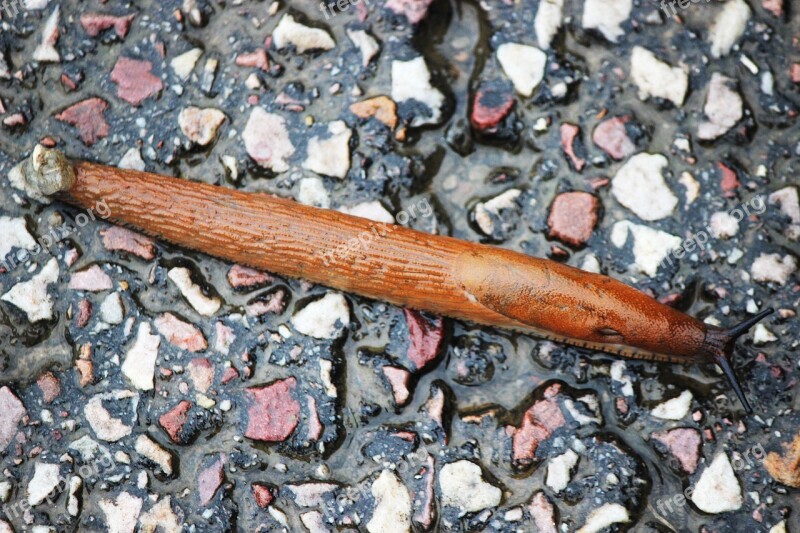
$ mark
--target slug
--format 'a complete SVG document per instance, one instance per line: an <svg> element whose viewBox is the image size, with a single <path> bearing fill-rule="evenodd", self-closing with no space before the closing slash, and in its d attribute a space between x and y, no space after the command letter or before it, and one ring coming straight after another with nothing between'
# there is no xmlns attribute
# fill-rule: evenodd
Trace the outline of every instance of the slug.
<svg viewBox="0 0 800 533"><path fill-rule="evenodd" d="M642 292L612 278L500 248L417 231L398 225L389 225L264 194L243 192L206 184L81 161L70 162L62 153L37 145L30 159L18 166L17 180L35 196L53 196L77 207L90 208L102 200L108 206L111 219L168 242L229 261L286 276L303 279L362 296L483 325L510 329L556 341L630 358L665 362L719 365L747 413L753 411L734 372L731 362L736 339L774 310L768 309L732 328L721 329L662 304ZM368 244L352 248L352 254L331 254L331 250L363 240L369 234Z"/></svg>

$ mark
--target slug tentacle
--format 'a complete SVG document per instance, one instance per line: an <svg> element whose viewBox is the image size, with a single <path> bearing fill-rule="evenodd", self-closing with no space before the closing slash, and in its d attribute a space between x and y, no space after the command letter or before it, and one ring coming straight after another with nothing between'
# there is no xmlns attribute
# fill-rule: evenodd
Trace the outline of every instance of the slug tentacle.
<svg viewBox="0 0 800 533"><path fill-rule="evenodd" d="M773 308L769 308L730 329L709 328L704 341L704 347L706 352L722 370L726 376L731 386L748 414L752 414L753 411L745 395L733 368L732 359L735 346L737 339L756 324L774 312Z"/></svg>

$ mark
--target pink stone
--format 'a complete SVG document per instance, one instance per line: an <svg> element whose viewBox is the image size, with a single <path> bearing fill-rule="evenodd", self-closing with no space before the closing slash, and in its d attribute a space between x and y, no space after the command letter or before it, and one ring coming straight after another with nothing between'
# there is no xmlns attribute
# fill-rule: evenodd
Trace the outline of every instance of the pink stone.
<svg viewBox="0 0 800 533"><path fill-rule="evenodd" d="M621 160L636 152L636 146L629 137L626 130L625 125L631 118L624 115L624 117L613 117L603 121L596 126L593 132L592 139L594 143L609 155L616 160Z"/></svg>
<svg viewBox="0 0 800 533"><path fill-rule="evenodd" d="M108 103L99 98L94 97L79 102L67 108L55 117L58 120L76 127L82 142L88 146L92 145L100 138L108 137L109 131L109 127L104 117L104 113L108 108Z"/></svg>
<svg viewBox="0 0 800 533"><path fill-rule="evenodd" d="M416 500L420 501L421 503L414 517L414 522L420 525L423 531L429 531L436 519L436 511L434 487L434 460L432 456L428 455L423 466L420 470L419 476L423 479L422 489L416 493Z"/></svg>
<svg viewBox="0 0 800 533"><path fill-rule="evenodd" d="M309 395L307 398L307 406L309 411L308 428L308 438L309 442L314 442L319 440L322 435L324 428L319 418L316 399Z"/></svg>
<svg viewBox="0 0 800 533"><path fill-rule="evenodd" d="M404 312L409 331L410 338L407 356L418 370L422 370L437 357L441 349L444 336L444 323L440 316L430 321L417 311L405 308Z"/></svg>
<svg viewBox="0 0 800 533"><path fill-rule="evenodd" d="M113 285L111 278L103 270L100 266L95 264L84 270L73 274L68 285L69 289L82 291L97 292L111 289Z"/></svg>
<svg viewBox="0 0 800 533"><path fill-rule="evenodd" d="M652 433L652 438L664 444L669 450L672 455L679 461L684 472L688 474L694 473L697 468L700 457L701 447L701 436L698 430L690 428L678 428L663 432Z"/></svg>
<svg viewBox="0 0 800 533"><path fill-rule="evenodd" d="M215 325L215 340L214 349L220 353L228 356L230 347L236 339L236 336L233 329L221 322L217 322Z"/></svg>
<svg viewBox="0 0 800 533"><path fill-rule="evenodd" d="M58 378L51 372L46 372L37 379L37 384L42 394L42 399L45 404L49 404L59 396L61 391L60 382Z"/></svg>
<svg viewBox="0 0 800 533"><path fill-rule="evenodd" d="M154 324L159 333L171 344L191 352L199 352L205 350L208 346L205 338L201 331L193 325L179 319L174 315L170 313L165 313L154 319Z"/></svg>
<svg viewBox="0 0 800 533"><path fill-rule="evenodd" d="M187 414L192 406L191 402L187 400L183 400L169 411L163 414L159 419L159 423L170 437L172 441L178 444L186 444L186 440L182 437L183 429L188 419Z"/></svg>
<svg viewBox="0 0 800 533"><path fill-rule="evenodd" d="M290 436L298 424L301 407L299 403L293 398L292 393L296 386L296 380L293 376L265 386L245 389L245 399L248 406L247 415L247 425L245 436L252 439L268 442L282 442Z"/></svg>
<svg viewBox="0 0 800 533"><path fill-rule="evenodd" d="M267 314L281 314L285 308L286 300L286 293L282 289L274 292L268 295L263 299L259 299L247 305L246 312L248 316L261 316Z"/></svg>
<svg viewBox="0 0 800 533"><path fill-rule="evenodd" d="M18 424L27 413L23 404L9 387L3 386L0 390L0 451L4 450L14 439L18 432Z"/></svg>
<svg viewBox="0 0 800 533"><path fill-rule="evenodd" d="M111 73L111 80L118 85L117 90L117 96L135 106L139 106L145 99L159 93L163 87L163 81L151 73L152 65L149 61L132 59L124 56L120 56Z"/></svg>
<svg viewBox="0 0 800 533"><path fill-rule="evenodd" d="M783 13L783 0L762 0L762 7L766 10L770 12L776 17L782 17Z"/></svg>
<svg viewBox="0 0 800 533"><path fill-rule="evenodd" d="M543 492L539 491L532 498L528 507L537 529L538 533L558 533L555 518L554 506Z"/></svg>
<svg viewBox="0 0 800 533"><path fill-rule="evenodd" d="M720 183L724 194L727 197L731 197L735 195L735 191L740 185L736 172L724 164L720 162L718 166L722 174L722 178Z"/></svg>
<svg viewBox="0 0 800 533"><path fill-rule="evenodd" d="M234 367L227 367L223 373L221 380L221 382L223 385L240 376L238 372Z"/></svg>
<svg viewBox="0 0 800 533"><path fill-rule="evenodd" d="M251 487L252 492L256 503L260 508L264 509L268 508L272 501L273 501L274 497L269 487L266 485L258 483L253 483Z"/></svg>
<svg viewBox="0 0 800 533"><path fill-rule="evenodd" d="M515 103L514 93L510 87L494 83L489 83L481 85L475 95L473 103L473 108L470 117L472 126L477 130L488 133L494 131L500 124L510 113Z"/></svg>
<svg viewBox="0 0 800 533"><path fill-rule="evenodd" d="M75 324L77 328L82 328L86 326L91 318L92 312L92 305L90 301L86 299L82 299L78 304L78 309L75 320Z"/></svg>
<svg viewBox="0 0 800 533"><path fill-rule="evenodd" d="M223 466L224 464L224 458L221 454L212 464L200 472L197 479L198 484L197 488L201 507L209 504L213 499L224 478Z"/></svg>
<svg viewBox="0 0 800 533"><path fill-rule="evenodd" d="M556 399L561 389L560 385L554 384L545 391L544 398L534 403L524 414L520 427L512 429L512 442L513 462L515 466L525 466L534 461L537 448L545 440L557 429L565 425L566 421Z"/></svg>
<svg viewBox="0 0 800 533"><path fill-rule="evenodd" d="M206 393L209 389L213 381L214 375L214 366L210 360L206 358L194 358L188 365L187 370L196 390L202 393Z"/></svg>
<svg viewBox="0 0 800 533"><path fill-rule="evenodd" d="M586 161L576 155L574 145L576 139L580 132L580 128L576 125L568 123L563 123L560 128L560 132L562 148L576 170L580 172L585 165Z"/></svg>
<svg viewBox="0 0 800 533"><path fill-rule="evenodd" d="M227 277L229 284L236 289L250 289L267 285L273 281L273 277L267 273L237 264L232 267L228 272Z"/></svg>
<svg viewBox="0 0 800 533"><path fill-rule="evenodd" d="M417 24L427 17L429 7L433 0L388 0L385 4L385 8L390 10L399 15L404 15L411 24Z"/></svg>
<svg viewBox="0 0 800 533"><path fill-rule="evenodd" d="M155 256L155 244L153 240L148 237L119 226L113 226L100 231L102 238L104 247L110 251L125 251L146 260L152 260Z"/></svg>
<svg viewBox="0 0 800 533"><path fill-rule="evenodd" d="M384 366L382 369L384 375L387 379L392 387L394 402L397 407L401 407L407 403L410 397L409 385L411 374L406 369L392 366Z"/></svg>
<svg viewBox="0 0 800 533"><path fill-rule="evenodd" d="M577 247L582 246L589 240L598 222L600 203L599 199L592 194L577 191L559 194L553 202L548 219L549 237L557 239L569 245Z"/></svg>
<svg viewBox="0 0 800 533"><path fill-rule="evenodd" d="M117 35L121 38L125 38L136 15L132 14L124 16L116 16L98 13L87 13L80 16L80 22L87 34L92 37L95 37L105 30L113 27Z"/></svg>
<svg viewBox="0 0 800 533"><path fill-rule="evenodd" d="M269 60L266 51L263 49L259 49L250 53L241 53L236 56L235 63L238 66L256 68L258 68L265 72L269 72Z"/></svg>
<svg viewBox="0 0 800 533"><path fill-rule="evenodd" d="M790 73L792 81L797 84L800 84L800 63L794 63L792 65Z"/></svg>

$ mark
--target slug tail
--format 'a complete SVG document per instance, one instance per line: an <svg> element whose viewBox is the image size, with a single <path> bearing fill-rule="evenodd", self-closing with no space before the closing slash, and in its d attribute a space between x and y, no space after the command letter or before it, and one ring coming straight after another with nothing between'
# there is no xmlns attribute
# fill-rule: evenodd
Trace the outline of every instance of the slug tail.
<svg viewBox="0 0 800 533"><path fill-rule="evenodd" d="M756 324L774 312L773 308L769 308L756 315L729 329L709 329L704 342L704 346L715 363L720 367L727 378L733 390L747 413L752 415L753 411L748 401L733 368L732 359L735 345L738 338L744 334Z"/></svg>

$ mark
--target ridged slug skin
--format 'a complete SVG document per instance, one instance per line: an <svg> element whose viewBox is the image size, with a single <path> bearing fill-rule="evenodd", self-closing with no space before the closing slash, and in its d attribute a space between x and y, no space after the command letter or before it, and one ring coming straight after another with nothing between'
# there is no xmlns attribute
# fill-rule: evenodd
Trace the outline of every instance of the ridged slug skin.
<svg viewBox="0 0 800 533"><path fill-rule="evenodd" d="M113 220L129 225L158 238L240 264L314 282L388 302L487 325L509 328L629 357L684 362L710 362L714 360L702 348L707 329L702 322L662 304L639 291L613 279L549 261L494 247L382 224L330 210L319 209L264 194L251 193L130 170L115 169L91 163L75 163L77 180L63 199L86 209L102 199L108 206ZM370 241L348 257L331 252L360 236Z"/></svg>

